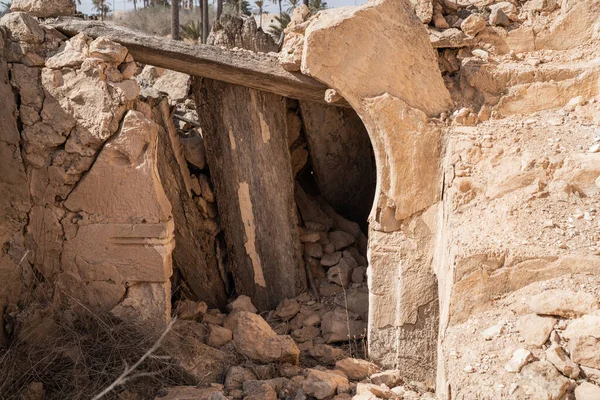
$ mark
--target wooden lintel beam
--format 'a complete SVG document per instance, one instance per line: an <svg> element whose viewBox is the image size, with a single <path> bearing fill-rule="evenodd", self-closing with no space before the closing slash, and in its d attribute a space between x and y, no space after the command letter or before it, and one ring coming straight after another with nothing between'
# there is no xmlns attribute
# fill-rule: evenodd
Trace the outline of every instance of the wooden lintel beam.
<svg viewBox="0 0 600 400"><path fill-rule="evenodd" d="M245 50L231 50L209 45L194 45L183 42L153 36L105 22L84 20L71 18L61 18L44 21L45 25L53 27L70 38L79 33L84 33L93 38L104 36L126 47L137 62L164 68L184 73L248 87L296 99L325 103L324 98L327 87L315 80L300 73L287 72L280 65L275 54L257 53ZM347 103L339 102L338 106L347 106Z"/></svg>

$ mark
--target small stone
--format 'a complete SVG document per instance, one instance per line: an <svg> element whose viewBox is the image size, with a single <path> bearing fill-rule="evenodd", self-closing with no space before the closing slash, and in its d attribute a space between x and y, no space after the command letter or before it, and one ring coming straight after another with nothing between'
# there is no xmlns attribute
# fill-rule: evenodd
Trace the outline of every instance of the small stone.
<svg viewBox="0 0 600 400"><path fill-rule="evenodd" d="M569 350L573 361L581 365L597 369L600 369L600 339L592 336L580 336L569 340Z"/></svg>
<svg viewBox="0 0 600 400"><path fill-rule="evenodd" d="M218 325L209 325L209 334L207 340L207 344L212 347L217 347L215 348L221 347L228 343L233 339L233 335L232 331L226 328L222 327Z"/></svg>
<svg viewBox="0 0 600 400"><path fill-rule="evenodd" d="M463 368L464 372L469 373L473 373L475 372L475 368L474 367L470 365L467 365Z"/></svg>
<svg viewBox="0 0 600 400"><path fill-rule="evenodd" d="M520 381L519 388L525 392L525 396L521 395L516 398L529 398L555 400L561 399L570 386L570 381L566 377L562 376L550 362L546 361L537 361L523 367L521 371L521 375L524 379Z"/></svg>
<svg viewBox="0 0 600 400"><path fill-rule="evenodd" d="M328 281L344 287L348 287L351 277L353 271L352 267L339 263L331 268L327 271L327 277Z"/></svg>
<svg viewBox="0 0 600 400"><path fill-rule="evenodd" d="M347 232L341 231L334 231L329 233L329 241L333 244L336 251L344 248L354 243L355 241L355 237Z"/></svg>
<svg viewBox="0 0 600 400"><path fill-rule="evenodd" d="M482 332L482 336L483 336L485 340L491 340L496 338L501 335L504 331L504 324L501 323L493 326L489 328Z"/></svg>
<svg viewBox="0 0 600 400"><path fill-rule="evenodd" d="M294 330L291 335L297 343L303 343L311 341L315 338L320 335L320 330L318 327L310 326L307 326Z"/></svg>
<svg viewBox="0 0 600 400"><path fill-rule="evenodd" d="M315 243L319 241L320 240L320 236L319 232L307 232L300 236L300 239L302 243Z"/></svg>
<svg viewBox="0 0 600 400"><path fill-rule="evenodd" d="M374 385L379 385L383 384L389 387L393 388L401 384L403 380L400 370L388 370L382 372L371 375L370 379L371 383L376 384Z"/></svg>
<svg viewBox="0 0 600 400"><path fill-rule="evenodd" d="M323 249L320 243L305 243L304 246L304 254L309 257L318 258L324 257L323 256Z"/></svg>
<svg viewBox="0 0 600 400"><path fill-rule="evenodd" d="M570 378L575 379L580 375L580 369L577 364L572 361L566 353L563 348L558 345L554 344L547 349L545 353L547 360L551 362L562 374Z"/></svg>
<svg viewBox="0 0 600 400"><path fill-rule="evenodd" d="M312 396L320 400L332 397L336 392L338 386L347 386L349 382L347 378L341 374L336 373L332 371L321 371L314 369L307 369L306 379L302 383L302 389L307 395Z"/></svg>
<svg viewBox="0 0 600 400"><path fill-rule="evenodd" d="M497 13L499 10L507 16L509 20L514 21L518 21L518 10L516 6L510 2L506 1L503 1L490 5L491 13Z"/></svg>
<svg viewBox="0 0 600 400"><path fill-rule="evenodd" d="M247 296L243 295L240 295L233 301L228 304L228 308L230 311L237 310L246 311L252 313L256 313L258 310L252 303L251 299Z"/></svg>
<svg viewBox="0 0 600 400"><path fill-rule="evenodd" d="M599 309L598 300L591 294L584 292L575 292L566 290L552 289L543 292L530 298L527 302L529 306L535 313L543 315L553 315L568 318L576 318Z"/></svg>
<svg viewBox="0 0 600 400"><path fill-rule="evenodd" d="M240 366L233 366L228 369L225 377L225 381L224 386L228 391L236 389L242 389L244 382L257 379L256 375L248 369Z"/></svg>
<svg viewBox="0 0 600 400"><path fill-rule="evenodd" d="M576 388L574 392L576 400L596 400L600 399L600 386L598 386L588 382L584 382Z"/></svg>
<svg viewBox="0 0 600 400"><path fill-rule="evenodd" d="M555 318L539 316L535 314L528 314L519 318L516 323L516 327L528 346L539 348L546 342L557 321Z"/></svg>
<svg viewBox="0 0 600 400"><path fill-rule="evenodd" d="M300 305L296 299L283 299L278 306L275 311L274 316L281 319L285 320L289 320L296 316L300 310Z"/></svg>
<svg viewBox="0 0 600 400"><path fill-rule="evenodd" d="M277 393L269 384L265 383L261 383L261 384L253 388L248 392L244 398L244 400L277 400Z"/></svg>
<svg viewBox="0 0 600 400"><path fill-rule="evenodd" d="M600 384L600 369L597 369L588 367L581 365L581 369L585 375L588 380L597 384Z"/></svg>
<svg viewBox="0 0 600 400"><path fill-rule="evenodd" d="M341 308L337 308L333 311L331 311L323 315L321 325L322 334L327 343L331 343L347 341L364 337L366 330L366 326L365 322L359 320L351 313Z"/></svg>
<svg viewBox="0 0 600 400"><path fill-rule="evenodd" d="M351 280L352 278L352 282L358 284L362 284L364 281L367 269L368 268L360 266L353 269Z"/></svg>
<svg viewBox="0 0 600 400"><path fill-rule="evenodd" d="M325 92L324 100L329 104L336 103L342 99L342 96L334 89L327 89Z"/></svg>
<svg viewBox="0 0 600 400"><path fill-rule="evenodd" d="M308 316L302 321L302 325L305 326L313 326L319 324L321 320L320 316L317 314L312 314Z"/></svg>
<svg viewBox="0 0 600 400"><path fill-rule="evenodd" d="M211 309L207 314L205 314L202 320L203 323L208 324L220 325L222 326L227 315L219 313L218 310L212 310L213 311L218 311L216 312L211 312L210 313Z"/></svg>
<svg viewBox="0 0 600 400"><path fill-rule="evenodd" d="M480 32L485 29L486 25L486 20L482 15L478 14L470 14L461 24L461 30L467 35L473 37L477 35Z"/></svg>
<svg viewBox="0 0 600 400"><path fill-rule="evenodd" d="M379 371L379 367L372 363L361 359L347 358L336 362L335 369L340 370L345 373L345 374L349 379L358 381L362 380Z"/></svg>
<svg viewBox="0 0 600 400"><path fill-rule="evenodd" d="M596 143L589 148L588 152L591 153L596 153L600 152L600 143Z"/></svg>
<svg viewBox="0 0 600 400"><path fill-rule="evenodd" d="M329 254L325 254L321 259L321 265L328 267L336 265L340 260L342 257L342 252L338 251ZM335 246L332 243L331 246Z"/></svg>
<svg viewBox="0 0 600 400"><path fill-rule="evenodd" d="M179 318L183 320L200 319L206 314L208 308L205 302L196 302L189 300L183 300L178 303L176 307L176 312Z"/></svg>
<svg viewBox="0 0 600 400"><path fill-rule="evenodd" d="M261 316L252 313L243 311L239 311L235 323L235 328L233 332L233 339L238 352L252 359L263 363L278 362L288 362L292 364L298 364L300 351L291 336L277 335Z"/></svg>
<svg viewBox="0 0 600 400"><path fill-rule="evenodd" d="M460 125L473 126L477 125L478 121L477 116L472 109L468 108L462 108L456 113L455 118L455 122Z"/></svg>
<svg viewBox="0 0 600 400"><path fill-rule="evenodd" d="M358 396L367 396L371 395L378 399L381 398L387 399L394 398L395 394L385 385L378 385L367 383L361 383L363 382L357 384L356 392Z"/></svg>
<svg viewBox="0 0 600 400"><path fill-rule="evenodd" d="M518 348L520 349L515 350L511 358L504 368L509 372L518 373L523 367L534 359L534 358L531 352L522 348Z"/></svg>
<svg viewBox="0 0 600 400"><path fill-rule="evenodd" d="M508 16L506 15L502 9L503 8L494 8L490 14L489 21L490 25L497 26L506 26L510 24L510 20Z"/></svg>
<svg viewBox="0 0 600 400"><path fill-rule="evenodd" d="M326 344L316 344L313 348L309 350L309 355L320 363L327 365L331 365L345 356L343 350Z"/></svg>
<svg viewBox="0 0 600 400"><path fill-rule="evenodd" d="M115 65L121 64L125 59L128 52L127 48L105 37L101 36L90 43L89 49L90 57L100 59L108 63L111 63Z"/></svg>

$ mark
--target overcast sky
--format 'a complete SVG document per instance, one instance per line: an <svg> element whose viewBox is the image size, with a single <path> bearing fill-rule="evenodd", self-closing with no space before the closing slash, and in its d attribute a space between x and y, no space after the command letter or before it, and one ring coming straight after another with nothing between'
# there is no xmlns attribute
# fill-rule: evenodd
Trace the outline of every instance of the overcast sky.
<svg viewBox="0 0 600 400"><path fill-rule="evenodd" d="M133 9L133 3L128 0L108 0L113 10L121 11L124 10ZM338 7L365 3L368 0L326 0L329 7ZM77 8L84 13L89 14L92 12L92 0L81 0L82 5ZM278 6L267 0L264 9L271 12L278 12ZM283 9L287 8L285 0L284 0ZM253 7L254 7L254 0L249 0ZM142 0L138 0L138 4L142 3ZM213 0L209 0L210 4Z"/></svg>

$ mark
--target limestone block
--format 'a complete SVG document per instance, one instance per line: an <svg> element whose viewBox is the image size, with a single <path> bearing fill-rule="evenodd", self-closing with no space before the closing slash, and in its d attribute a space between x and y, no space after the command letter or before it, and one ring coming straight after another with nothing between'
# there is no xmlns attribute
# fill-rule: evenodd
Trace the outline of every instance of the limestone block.
<svg viewBox="0 0 600 400"><path fill-rule="evenodd" d="M26 12L34 16L44 18L75 15L76 9L76 5L74 1L70 0L13 0L11 6L11 11L21 11Z"/></svg>
<svg viewBox="0 0 600 400"><path fill-rule="evenodd" d="M156 153L158 126L138 112L130 111L126 115L120 132L106 144L90 171L77 186L65 202L65 207L71 211L88 214L92 222L113 223L156 224L168 221L171 217L171 206L162 188L156 165Z"/></svg>

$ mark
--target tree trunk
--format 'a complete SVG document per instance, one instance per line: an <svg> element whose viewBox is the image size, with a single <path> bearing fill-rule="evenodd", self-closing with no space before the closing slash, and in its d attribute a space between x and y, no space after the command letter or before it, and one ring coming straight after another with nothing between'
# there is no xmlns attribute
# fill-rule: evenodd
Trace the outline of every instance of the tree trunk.
<svg viewBox="0 0 600 400"><path fill-rule="evenodd" d="M211 229L211 221L207 218L203 217L200 210L187 190L185 181L185 177L191 175L185 160L179 161L177 155L182 153L182 146L171 118L167 100L163 100L154 115L155 121L165 128L159 130L158 149L158 172L162 182L165 193L172 206L172 212L175 225L175 237L176 245L173 251L173 267L181 273L187 286L195 296L195 300L205 302L212 308L222 308L226 305L227 299L226 285L221 277L218 258L215 253L216 243L215 233Z"/></svg>
<svg viewBox="0 0 600 400"><path fill-rule="evenodd" d="M222 15L223 7L223 0L217 0L216 21L217 20L219 20L221 15Z"/></svg>
<svg viewBox="0 0 600 400"><path fill-rule="evenodd" d="M211 170L221 221L232 263L231 268L237 293L249 296L257 307L263 311L275 308L281 300L293 297L307 286L297 227L297 214L294 196L294 183L287 140L286 113L286 99L280 96L243 87L207 79L195 78L194 89L199 118L203 128L207 157Z"/></svg>
<svg viewBox="0 0 600 400"><path fill-rule="evenodd" d="M205 44L207 43L207 39L209 34L209 19L208 0L202 0L202 43Z"/></svg>
<svg viewBox="0 0 600 400"><path fill-rule="evenodd" d="M171 3L171 36L173 40L180 40L179 23L179 1L181 0L172 0Z"/></svg>
<svg viewBox="0 0 600 400"><path fill-rule="evenodd" d="M137 0L133 0L134 10L135 11L137 11Z"/></svg>
<svg viewBox="0 0 600 400"><path fill-rule="evenodd" d="M279 15L281 18L282 14L282 0L278 0L279 11Z"/></svg>
<svg viewBox="0 0 600 400"><path fill-rule="evenodd" d="M259 10L259 28L263 29L262 28L262 16L263 12L262 11L262 6Z"/></svg>

